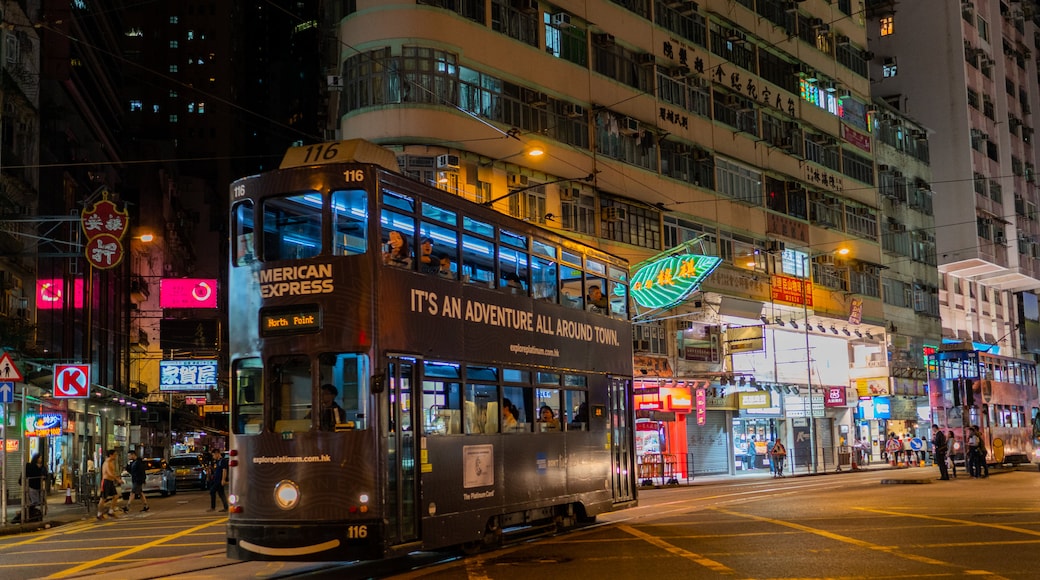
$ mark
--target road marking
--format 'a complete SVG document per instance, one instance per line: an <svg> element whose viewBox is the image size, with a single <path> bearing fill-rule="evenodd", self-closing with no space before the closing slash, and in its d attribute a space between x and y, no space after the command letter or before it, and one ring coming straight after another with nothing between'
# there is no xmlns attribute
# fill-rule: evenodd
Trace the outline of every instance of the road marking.
<svg viewBox="0 0 1040 580"><path fill-rule="evenodd" d="M15 547L31 544L44 540L52 538L59 535L70 533L75 533L89 527L94 526L93 522L87 522L77 525L63 526L52 528L43 532L39 532L24 540L0 545L0 550Z"/></svg>
<svg viewBox="0 0 1040 580"><path fill-rule="evenodd" d="M715 511L736 517L744 518L776 525L791 528L833 540L853 545L862 548L881 552L898 557L926 564L943 567L954 567L954 565L947 562L913 554L901 552L905 546L886 546L880 545L820 529L786 521L760 516L735 512L722 508L710 508ZM994 578L1002 578L987 571L977 570L961 570L963 574L980 575L988 575ZM861 507L866 511L881 511Z"/></svg>
<svg viewBox="0 0 1040 580"><path fill-rule="evenodd" d="M644 532L638 530L626 524L621 524L617 528L627 533L665 550L670 553L690 560L715 572L721 574L731 575L736 574L734 570L718 562L697 554L688 551Z"/></svg>
<svg viewBox="0 0 1040 580"><path fill-rule="evenodd" d="M155 540L108 556L87 562L66 570L52 574L46 578L62 578L97 566L105 563L117 560L125 556L146 550L183 536L188 535L214 525L226 523L227 518L221 518L221 519L196 526Z"/></svg>
<svg viewBox="0 0 1040 580"><path fill-rule="evenodd" d="M870 508L861 508L856 509L873 513L914 518L953 523L969 526L976 526L1004 530L1029 535L1040 536L1040 531L999 524L985 523L931 515L906 513Z"/></svg>

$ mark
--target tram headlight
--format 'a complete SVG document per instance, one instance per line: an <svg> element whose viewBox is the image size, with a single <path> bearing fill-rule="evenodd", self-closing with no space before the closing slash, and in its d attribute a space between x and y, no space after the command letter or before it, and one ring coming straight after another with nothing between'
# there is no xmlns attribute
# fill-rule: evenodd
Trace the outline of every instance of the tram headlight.
<svg viewBox="0 0 1040 580"><path fill-rule="evenodd" d="M299 488L295 482L288 480L282 480L275 485L274 495L276 504L283 510L288 510L293 508L298 504L300 497Z"/></svg>

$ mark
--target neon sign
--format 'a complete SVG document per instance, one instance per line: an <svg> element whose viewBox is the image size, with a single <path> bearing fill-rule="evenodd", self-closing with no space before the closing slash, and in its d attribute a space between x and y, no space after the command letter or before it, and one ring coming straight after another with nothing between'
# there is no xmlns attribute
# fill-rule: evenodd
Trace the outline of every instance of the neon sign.
<svg viewBox="0 0 1040 580"><path fill-rule="evenodd" d="M702 281L721 264L722 259L717 257L690 254L686 255L666 257L648 264L634 274L631 284L631 293L637 303L648 308L665 308L678 304L700 287Z"/></svg>
<svg viewBox="0 0 1040 580"><path fill-rule="evenodd" d="M56 436L61 435L62 415L58 414L46 414L34 415L30 414L26 415L25 426L25 437L37 437Z"/></svg>

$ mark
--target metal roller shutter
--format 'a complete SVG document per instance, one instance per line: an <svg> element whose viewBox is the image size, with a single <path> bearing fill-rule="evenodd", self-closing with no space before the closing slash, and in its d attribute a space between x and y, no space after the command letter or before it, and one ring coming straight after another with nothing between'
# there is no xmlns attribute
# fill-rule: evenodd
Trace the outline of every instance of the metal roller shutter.
<svg viewBox="0 0 1040 580"><path fill-rule="evenodd" d="M692 470L694 475L726 474L730 472L730 454L729 450L732 446L730 428L730 413L723 411L707 411L706 416L706 423L702 426L697 426L695 421L687 421L687 446L693 462Z"/></svg>

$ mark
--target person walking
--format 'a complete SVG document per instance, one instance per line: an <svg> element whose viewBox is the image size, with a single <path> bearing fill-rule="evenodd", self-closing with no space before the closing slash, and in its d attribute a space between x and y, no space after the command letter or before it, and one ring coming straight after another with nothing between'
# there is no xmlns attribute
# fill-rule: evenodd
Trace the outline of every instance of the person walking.
<svg viewBox="0 0 1040 580"><path fill-rule="evenodd" d="M223 507L220 511L225 513L228 509L228 503L225 491L225 487L228 482L228 462L219 449L212 452L213 459L213 463L210 474L209 485L209 490L211 498L211 508L207 511L212 512L216 510L216 499L219 494Z"/></svg>
<svg viewBox="0 0 1040 580"><path fill-rule="evenodd" d="M121 478L116 467L116 449L110 449L102 466L102 482L100 497L97 510L97 519L102 520L116 517L114 510L118 504L118 492L117 484L122 482Z"/></svg>
<svg viewBox="0 0 1040 580"><path fill-rule="evenodd" d="M967 450L965 456L966 468L972 478L979 478L981 474L979 455L979 450L980 438L974 426L968 428Z"/></svg>
<svg viewBox="0 0 1040 580"><path fill-rule="evenodd" d="M932 438L933 454L933 462L939 467L940 475L939 480L949 480L949 475L946 462L946 457L948 450L946 437L938 426L933 424L932 426L933 434Z"/></svg>
<svg viewBox="0 0 1040 580"><path fill-rule="evenodd" d="M947 459L950 470L951 478L957 478L956 464L953 457L953 452L955 445L956 438L953 430L949 430L947 433L947 440L948 452Z"/></svg>
<svg viewBox="0 0 1040 580"><path fill-rule="evenodd" d="M787 454L786 448L778 438L770 450L772 461L775 468L774 478L784 478L783 470Z"/></svg>
<svg viewBox="0 0 1040 580"><path fill-rule="evenodd" d="M894 467L898 466L899 462L899 455L903 448L902 443L894 432L890 432L885 447L890 465Z"/></svg>
<svg viewBox="0 0 1040 580"><path fill-rule="evenodd" d="M132 490L126 503L122 508L124 513L129 512L130 508L135 497L140 498L143 505L142 512L146 512L150 509L147 500L143 491L143 486L147 478L145 462L139 458L136 452L132 450L127 454L130 460L127 471L129 472L132 485Z"/></svg>
<svg viewBox="0 0 1040 580"><path fill-rule="evenodd" d="M751 470L755 469L756 453L756 446L755 444L756 436L752 435L747 439L745 454L745 470Z"/></svg>
<svg viewBox="0 0 1040 580"><path fill-rule="evenodd" d="M976 425L971 427L977 437L978 443L976 450L976 468L979 473L979 477L985 478L989 476L988 469L988 465L987 450L982 432L979 426Z"/></svg>

